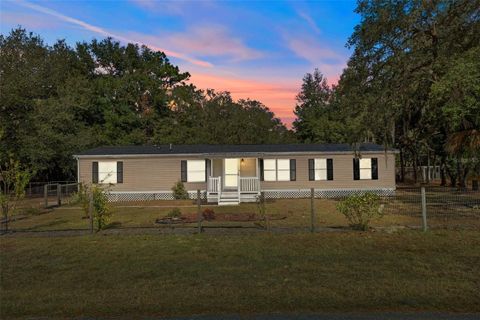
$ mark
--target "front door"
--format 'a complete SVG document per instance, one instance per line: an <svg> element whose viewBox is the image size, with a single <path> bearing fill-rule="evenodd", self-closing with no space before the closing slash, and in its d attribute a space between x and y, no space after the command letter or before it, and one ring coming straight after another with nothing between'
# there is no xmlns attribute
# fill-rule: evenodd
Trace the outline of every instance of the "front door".
<svg viewBox="0 0 480 320"><path fill-rule="evenodd" d="M226 158L224 164L224 184L225 188L230 188L234 189L238 187L239 162L238 159L232 158Z"/></svg>

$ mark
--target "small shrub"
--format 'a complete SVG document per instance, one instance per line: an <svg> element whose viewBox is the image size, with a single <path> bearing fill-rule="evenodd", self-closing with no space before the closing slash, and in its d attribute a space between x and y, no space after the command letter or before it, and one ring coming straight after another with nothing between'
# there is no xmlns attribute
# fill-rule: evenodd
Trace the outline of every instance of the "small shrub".
<svg viewBox="0 0 480 320"><path fill-rule="evenodd" d="M82 184L80 184L79 190L78 192L74 192L70 197L69 202L69 204L73 205L77 205L82 203L83 199L82 201L83 194L82 196Z"/></svg>
<svg viewBox="0 0 480 320"><path fill-rule="evenodd" d="M380 210L380 197L373 193L368 192L360 195L352 195L341 201L337 205L337 210L343 214L347 219L351 227L358 230L368 230L370 222L383 216L382 210Z"/></svg>
<svg viewBox="0 0 480 320"><path fill-rule="evenodd" d="M167 213L167 215L165 216L172 218L180 218L181 216L181 210L179 208L175 208L171 210Z"/></svg>
<svg viewBox="0 0 480 320"><path fill-rule="evenodd" d="M215 213L213 209L207 208L203 210L202 215L204 219L208 221L215 220Z"/></svg>
<svg viewBox="0 0 480 320"><path fill-rule="evenodd" d="M89 186L82 184L79 189L78 194L78 200L81 204L86 217L89 217L90 197L90 193L93 193L92 197L93 203L93 217L94 221L97 226L97 230L103 230L108 225L112 212L111 207L108 201L108 190L104 189L102 186L93 184Z"/></svg>
<svg viewBox="0 0 480 320"><path fill-rule="evenodd" d="M172 190L174 198L178 200L183 199L188 199L189 197L184 185L183 182L179 181L172 187L171 191Z"/></svg>

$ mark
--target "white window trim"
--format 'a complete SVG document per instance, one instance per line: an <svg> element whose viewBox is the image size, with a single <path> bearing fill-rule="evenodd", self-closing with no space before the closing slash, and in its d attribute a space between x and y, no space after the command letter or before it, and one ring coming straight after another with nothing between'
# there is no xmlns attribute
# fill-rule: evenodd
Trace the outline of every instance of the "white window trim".
<svg viewBox="0 0 480 320"><path fill-rule="evenodd" d="M263 171L264 181L277 181L277 163L276 159L264 159ZM266 162L270 162L273 161L273 169L271 168L266 169ZM270 173L274 172L274 178L272 179L266 174L267 172Z"/></svg>
<svg viewBox="0 0 480 320"><path fill-rule="evenodd" d="M327 181L328 179L328 162L326 158L315 158L314 161L314 180L317 181ZM324 167L321 166L321 162L324 162ZM321 177L323 176L319 173L324 173L324 178ZM319 177L317 180L317 172Z"/></svg>
<svg viewBox="0 0 480 320"><path fill-rule="evenodd" d="M275 181L282 182L287 181L291 181L290 178L290 160L292 159L275 159L270 158L268 159L263 159L264 163L263 174L264 179L263 180L268 182ZM266 169L265 166L265 162L268 161L274 161L274 168L272 169ZM279 166L279 160L283 162L284 160L287 165L287 169L284 168L280 169ZM275 174L275 178L273 179L267 178L266 172L270 172L268 173L274 172ZM287 172L286 178L282 179L279 179L279 172L283 173Z"/></svg>
<svg viewBox="0 0 480 320"><path fill-rule="evenodd" d="M101 184L116 184L117 182L117 161L98 161L98 183Z"/></svg>
<svg viewBox="0 0 480 320"><path fill-rule="evenodd" d="M276 159L277 161L277 181L290 181L290 159ZM279 161L287 163L286 164L286 169L284 168L280 169L279 165ZM280 179L280 172L284 174L286 178ZM286 172L286 176L285 174Z"/></svg>
<svg viewBox="0 0 480 320"><path fill-rule="evenodd" d="M372 158L363 158L359 159L359 179L362 180L372 180ZM364 173L362 176L362 172L364 172Z"/></svg>
<svg viewBox="0 0 480 320"><path fill-rule="evenodd" d="M187 182L193 182L191 183L200 182L206 182L205 175L206 177L206 160L187 160ZM201 169L189 169L191 168L189 167L194 165L201 165ZM196 176L198 175L201 174L201 178L191 178L192 176Z"/></svg>

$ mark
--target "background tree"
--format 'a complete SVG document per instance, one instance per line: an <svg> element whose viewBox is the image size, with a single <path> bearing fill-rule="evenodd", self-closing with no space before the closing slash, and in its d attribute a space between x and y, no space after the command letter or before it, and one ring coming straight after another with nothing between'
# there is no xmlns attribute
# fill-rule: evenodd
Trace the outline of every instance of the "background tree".
<svg viewBox="0 0 480 320"><path fill-rule="evenodd" d="M190 75L171 64L164 53L133 44L123 45L109 38L78 43L72 48L61 39L51 46L45 44L39 36L18 27L5 36L0 34L0 73L2 77L0 84L0 131L4 131L4 137L0 142L0 161L5 162L12 156L19 160L22 164L36 172L34 179L38 181L75 180L75 163L71 155L82 150L102 145L154 144L166 143L184 144L189 143L276 143L294 141L294 136L270 110L260 102L248 99L235 101L228 92L203 91L188 83Z"/></svg>
<svg viewBox="0 0 480 320"><path fill-rule="evenodd" d="M304 77L300 93L296 96L297 102L294 112L297 117L293 123L293 127L299 140L306 143L325 143L340 142L344 140L344 132L345 128L337 121L336 110L337 105L334 100L334 88L329 87L327 80L319 70L315 69L313 73L307 73Z"/></svg>
<svg viewBox="0 0 480 320"><path fill-rule="evenodd" d="M345 141L352 142L371 141L398 148L400 152L401 179L403 180L405 166L413 166L415 175L418 164L441 163L442 174L462 171L461 166L469 156L462 150L450 148L454 131L463 131L466 127L451 125L447 109L458 112L472 109L468 101L478 96L478 87L469 84L461 99L456 99L456 109L441 94L446 83L453 83L450 80L467 58L462 58L468 51L475 55L480 43L480 1L422 1L408 0L389 2L373 0L360 0L356 10L362 19L347 43L354 50L335 90L333 103L344 124ZM468 123L472 130L479 127L474 120L463 119L462 125ZM471 155L480 153L474 142L470 151ZM452 162L456 167L460 162L460 170L451 170Z"/></svg>

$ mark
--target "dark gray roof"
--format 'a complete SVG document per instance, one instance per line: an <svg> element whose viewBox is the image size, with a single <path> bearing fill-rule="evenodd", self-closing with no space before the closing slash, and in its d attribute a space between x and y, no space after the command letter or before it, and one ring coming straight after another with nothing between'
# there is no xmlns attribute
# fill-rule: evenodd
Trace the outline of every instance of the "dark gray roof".
<svg viewBox="0 0 480 320"><path fill-rule="evenodd" d="M345 144L263 144L223 145L201 144L195 145L151 145L139 146L135 145L129 146L105 146L87 150L77 154L78 156L95 155L165 155L170 154L174 155L189 154L218 154L233 153L237 154L246 153L282 153L323 152L327 153L332 152L350 152L354 151L353 145ZM366 143L357 145L357 150L361 152L384 152L386 147L376 144ZM390 152L394 149L388 149Z"/></svg>

